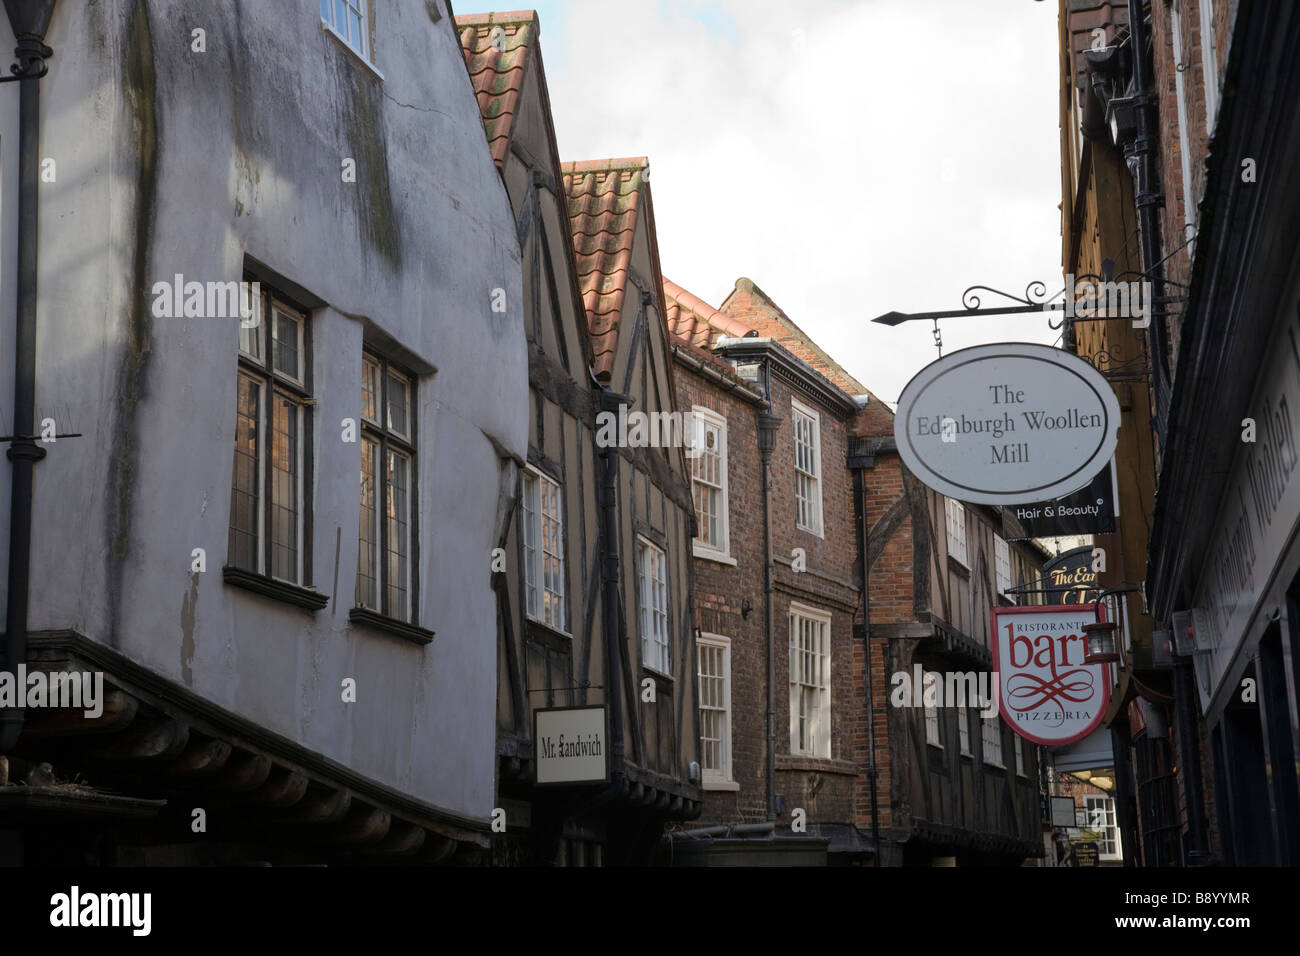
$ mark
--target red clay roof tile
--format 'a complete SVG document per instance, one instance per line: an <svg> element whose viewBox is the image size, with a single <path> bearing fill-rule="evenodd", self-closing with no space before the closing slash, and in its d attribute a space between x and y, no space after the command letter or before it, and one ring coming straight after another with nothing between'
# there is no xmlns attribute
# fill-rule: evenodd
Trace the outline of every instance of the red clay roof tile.
<svg viewBox="0 0 1300 956"><path fill-rule="evenodd" d="M670 280L664 278L663 289L666 313L665 318L671 342L687 350L698 360L733 379L738 377L729 363L712 352L712 347L718 338L725 336L743 337L749 329Z"/></svg>
<svg viewBox="0 0 1300 956"><path fill-rule="evenodd" d="M647 159L639 158L562 163L562 170L568 200L568 209L576 259L578 284L588 316L588 325L597 377L607 377L612 370L617 346L618 327L623 305L642 189L648 178Z"/></svg>
<svg viewBox="0 0 1300 956"><path fill-rule="evenodd" d="M536 41L540 25L534 10L503 13L463 15L455 18L468 70L484 121L485 131L497 167L503 167L508 150L513 123L518 111L527 58ZM503 31L494 45L494 31L498 26Z"/></svg>
<svg viewBox="0 0 1300 956"><path fill-rule="evenodd" d="M663 282L670 334L708 349L718 337L726 336L742 337L751 331L749 327L727 315L665 277Z"/></svg>

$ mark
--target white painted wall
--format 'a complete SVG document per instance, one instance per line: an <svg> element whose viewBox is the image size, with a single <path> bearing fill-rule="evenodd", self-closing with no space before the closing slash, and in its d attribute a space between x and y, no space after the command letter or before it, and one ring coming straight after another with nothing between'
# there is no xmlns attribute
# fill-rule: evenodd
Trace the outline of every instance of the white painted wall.
<svg viewBox="0 0 1300 956"><path fill-rule="evenodd" d="M89 6L62 0L46 40L57 51L43 89L42 151L58 161L58 184L42 188L38 407L68 406L82 438L60 440L37 470L31 629L74 628L227 708L371 777L440 807L485 819L492 807L496 681L495 605L488 575L499 484L499 462L488 435L519 456L526 454L528 389L519 256L509 203L487 149L481 121L445 4L435 24L424 0L379 3L376 50L382 82L321 27L317 3L191 5L178 0L115 0ZM149 285L177 274L202 281L239 279L245 253L258 258L329 304L313 314L315 421L313 582L333 600L315 615L224 585L235 418L237 321L151 318ZM439 371L420 380L421 625L438 632L427 648L346 627L355 587L360 446L340 442L340 419L359 418L363 318ZM138 136L151 99L156 105L156 196L152 210L142 207ZM132 61L151 63L156 76L153 94L127 68ZM192 579L189 552L206 548L209 570ZM490 312L490 289L505 288L508 313ZM356 678L358 702L341 703L340 680ZM343 158L356 158L357 183L342 182ZM206 30L206 54L190 50L193 28ZM138 215L153 229L137 251ZM335 528L343 529L335 591ZM133 315L139 348L130 347Z"/></svg>

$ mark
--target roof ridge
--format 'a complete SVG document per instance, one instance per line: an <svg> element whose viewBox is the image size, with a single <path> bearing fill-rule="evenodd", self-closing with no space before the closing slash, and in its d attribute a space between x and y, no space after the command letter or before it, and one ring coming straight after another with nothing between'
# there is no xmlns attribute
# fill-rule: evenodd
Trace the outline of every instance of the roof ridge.
<svg viewBox="0 0 1300 956"><path fill-rule="evenodd" d="M535 9L504 12L495 12L472 14L458 14L453 18L457 26L477 26L524 22L539 22L540 19Z"/></svg>
<svg viewBox="0 0 1300 956"><path fill-rule="evenodd" d="M857 394L865 394L876 397L867 387L852 375L806 332L765 292L750 279L743 276L737 279L732 293L724 300L723 311L736 290L747 291L760 298L774 311L777 322L788 329L800 342L812 351L835 373L853 388L858 390Z"/></svg>
<svg viewBox="0 0 1300 956"><path fill-rule="evenodd" d="M649 163L647 156L571 161L562 161L561 166L564 172L585 172L622 170L632 168L648 169Z"/></svg>
<svg viewBox="0 0 1300 956"><path fill-rule="evenodd" d="M723 312L668 278L664 277L664 288L665 296L672 299L698 316L711 326L740 337L753 330L737 319Z"/></svg>

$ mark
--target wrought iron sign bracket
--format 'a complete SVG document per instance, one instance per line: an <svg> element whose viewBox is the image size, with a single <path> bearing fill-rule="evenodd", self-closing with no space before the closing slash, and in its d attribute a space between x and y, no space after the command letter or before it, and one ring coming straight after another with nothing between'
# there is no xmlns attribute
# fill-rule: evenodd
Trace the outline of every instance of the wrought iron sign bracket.
<svg viewBox="0 0 1300 956"><path fill-rule="evenodd" d="M962 294L963 309L908 313L893 311L877 317L872 322L891 326L896 326L909 321L962 317L1003 315L1064 311L1064 303L1053 303L1045 297L1046 287L1043 282L1036 280L1026 286L1024 297L1018 296L982 285L969 286ZM978 292L991 293L1021 304L1016 306L997 306L984 308Z"/></svg>
<svg viewBox="0 0 1300 956"><path fill-rule="evenodd" d="M872 322L893 327L911 321L932 321L934 341L942 357L942 340L939 319L947 318L1005 316L1034 313L1047 315L1048 328L1059 330L1074 322L1132 321L1132 314L1104 314L1109 310L1100 301L1081 310L1067 299L1068 285L1052 296L1046 296L1046 284L1036 279L1027 285L1023 295L1016 295L984 285L972 285L962 293L962 309L905 313L894 311L876 317ZM1124 359L1104 348L1089 360L1111 380L1141 380L1150 375L1150 368L1144 355ZM1073 276L1075 292L1083 282L1094 284L1099 290L1114 289L1117 284L1135 281L1150 282L1152 278L1145 272L1130 269L1115 275L1111 259L1102 262L1103 275L1083 274ZM1184 301L1185 295L1153 297L1148 286L1143 291L1147 320L1158 317L1163 321L1169 304ZM996 295L1017 304L984 307L979 293ZM1165 283L1187 289L1184 285L1165 279ZM1052 313L1060 314L1060 321L1052 321ZM1124 299L1126 307L1134 300Z"/></svg>

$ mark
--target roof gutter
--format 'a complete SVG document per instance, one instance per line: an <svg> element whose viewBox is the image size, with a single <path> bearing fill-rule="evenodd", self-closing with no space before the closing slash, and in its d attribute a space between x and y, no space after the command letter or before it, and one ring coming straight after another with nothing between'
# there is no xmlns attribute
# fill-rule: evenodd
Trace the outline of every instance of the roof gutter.
<svg viewBox="0 0 1300 956"><path fill-rule="evenodd" d="M852 416L860 408L855 399L833 383L808 363L791 352L773 338L747 336L743 337L721 337L714 343L714 350L729 360L756 362L769 361L769 369L780 369L786 377L813 395L829 409L843 417Z"/></svg>
<svg viewBox="0 0 1300 956"><path fill-rule="evenodd" d="M675 360L730 392L739 393L740 397L756 405L765 405L766 401L757 388L742 380L730 378L719 370L709 365L694 355L685 347L678 344L672 346Z"/></svg>
<svg viewBox="0 0 1300 956"><path fill-rule="evenodd" d="M39 158L39 78L47 73L46 61L54 52L43 43L56 0L5 0L5 6L17 43L15 53L22 71L4 79L20 81L17 305L16 316L13 434L7 454L12 470L5 635L0 670L13 671L26 660L29 595L34 465L47 454L35 439L35 403ZM23 729L23 711L20 706L0 711L0 753L12 749Z"/></svg>

